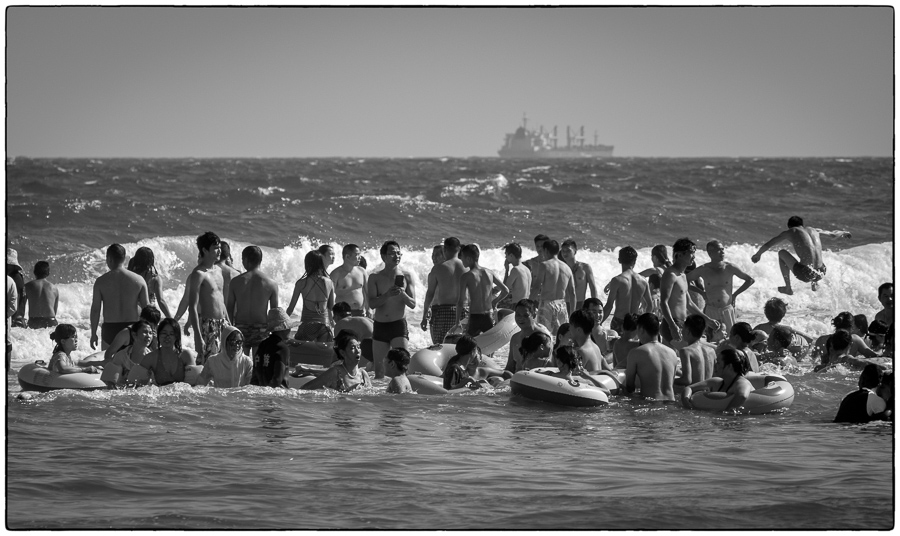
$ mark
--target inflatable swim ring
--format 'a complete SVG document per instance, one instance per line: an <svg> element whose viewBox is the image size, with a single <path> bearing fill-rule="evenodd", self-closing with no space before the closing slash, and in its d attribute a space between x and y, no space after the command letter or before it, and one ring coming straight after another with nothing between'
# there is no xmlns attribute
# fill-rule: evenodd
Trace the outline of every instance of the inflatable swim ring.
<svg viewBox="0 0 900 536"><path fill-rule="evenodd" d="M407 376L411 386L416 393L423 394L448 394L447 390L443 389L443 379L439 376L427 375L419 373L408 373Z"/></svg>
<svg viewBox="0 0 900 536"><path fill-rule="evenodd" d="M744 376L750 381L754 388L744 405L740 408L739 413L744 414L765 414L789 408L792 404L794 399L794 391L792 385L782 376L772 374L748 373ZM719 399L707 397L708 391L701 391L691 395L691 403L695 409L717 412L723 412L731 401L732 396Z"/></svg>
<svg viewBox="0 0 900 536"><path fill-rule="evenodd" d="M408 375L419 373L425 375L441 377L443 370L446 366L447 362L456 354L455 349L455 344L444 343L419 350L412 356L408 371ZM477 367L488 367L501 370L503 369L490 357L483 356L479 359Z"/></svg>
<svg viewBox="0 0 900 536"><path fill-rule="evenodd" d="M289 366L295 366L299 364L310 364L322 366L329 366L335 358L335 355L333 343L323 343L307 341L294 341L290 343L290 361Z"/></svg>
<svg viewBox="0 0 900 536"><path fill-rule="evenodd" d="M30 363L22 367L17 374L18 381L23 390L44 392L61 389L92 390L107 389L106 383L100 379L100 374L79 373L65 374L50 371L40 362Z"/></svg>
<svg viewBox="0 0 900 536"><path fill-rule="evenodd" d="M475 337L476 341L484 354L492 354L507 344L508 344L512 336L520 331L513 314L507 313L499 319L492 329Z"/></svg>
<svg viewBox="0 0 900 536"><path fill-rule="evenodd" d="M570 381L541 373L541 371L549 371L554 369L533 369L535 370L516 372L509 381L512 393L530 399L561 405L579 407L590 407L608 404L608 397L602 390L584 380L574 379Z"/></svg>

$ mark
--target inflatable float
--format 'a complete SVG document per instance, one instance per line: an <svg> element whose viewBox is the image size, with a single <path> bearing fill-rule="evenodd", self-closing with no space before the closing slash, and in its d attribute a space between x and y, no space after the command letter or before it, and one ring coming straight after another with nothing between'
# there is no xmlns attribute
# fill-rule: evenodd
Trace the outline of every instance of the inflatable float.
<svg viewBox="0 0 900 536"><path fill-rule="evenodd" d="M508 344L512 336L520 331L519 327L515 322L514 314L510 314L511 310L510 311L498 312L499 319L492 329L475 337L479 347L484 354L492 354L507 344Z"/></svg>
<svg viewBox="0 0 900 536"><path fill-rule="evenodd" d="M443 380L441 376L428 375L420 373L407 373L407 377L413 390L419 394L448 394L448 391L443 388Z"/></svg>
<svg viewBox="0 0 900 536"><path fill-rule="evenodd" d="M425 375L441 377L443 370L446 366L447 362L456 354L455 348L455 344L448 343L444 343L419 350L412 356L408 371L408 375L419 373ZM491 357L482 356L479 360L477 366L482 367L486 367L503 370Z"/></svg>
<svg viewBox="0 0 900 536"><path fill-rule="evenodd" d="M289 366L295 366L299 364L308 364L328 367L335 358L334 343L323 343L307 341L293 341L289 343L290 349L290 361Z"/></svg>
<svg viewBox="0 0 900 536"><path fill-rule="evenodd" d="M601 389L582 379L574 378L570 381L543 373L558 370L547 368L516 372L509 381L512 394L530 399L560 405L576 407L594 407L608 404L608 397ZM597 375L597 379L603 382L602 377L608 378L612 382L618 381L607 375Z"/></svg>
<svg viewBox="0 0 900 536"><path fill-rule="evenodd" d="M794 399L794 390L791 384L782 376L772 374L748 373L744 376L750 381L754 388L747 400L739 410L740 414L762 414L774 412L789 408L792 404ZM717 398L707 397L708 391L700 391L691 395L691 403L695 409L716 412L723 412L733 397Z"/></svg>
<svg viewBox="0 0 900 536"><path fill-rule="evenodd" d="M17 375L18 381L23 390L44 392L62 389L87 390L94 390L107 389L106 383L100 379L100 374L81 373L61 374L49 371L41 360L34 363L27 364L20 369Z"/></svg>

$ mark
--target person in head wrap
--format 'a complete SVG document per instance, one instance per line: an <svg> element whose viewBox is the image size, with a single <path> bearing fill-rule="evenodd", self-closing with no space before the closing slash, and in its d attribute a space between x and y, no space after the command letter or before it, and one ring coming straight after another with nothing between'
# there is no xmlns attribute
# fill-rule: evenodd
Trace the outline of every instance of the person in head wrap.
<svg viewBox="0 0 900 536"><path fill-rule="evenodd" d="M224 341L219 352L211 356L204 365L198 381L198 385L207 385L211 379L215 387L223 388L244 386L250 383L253 370L253 362L251 358L243 353L243 336L239 330L226 324L222 329L222 340Z"/></svg>

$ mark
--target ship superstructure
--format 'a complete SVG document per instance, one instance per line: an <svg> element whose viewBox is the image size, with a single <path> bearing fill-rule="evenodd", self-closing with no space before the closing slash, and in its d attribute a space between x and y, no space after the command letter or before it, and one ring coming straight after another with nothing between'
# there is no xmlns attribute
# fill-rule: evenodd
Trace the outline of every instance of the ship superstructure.
<svg viewBox="0 0 900 536"><path fill-rule="evenodd" d="M566 142L565 146L560 147L558 142L557 127L553 127L552 133L544 130L543 125L537 130L528 130L527 125L528 117L523 114L523 124L513 133L506 134L505 144L498 152L499 156L506 158L579 158L608 157L612 156L614 146L597 144L598 135L595 130L593 145L585 143L584 127L582 125L577 133L570 127L566 125Z"/></svg>

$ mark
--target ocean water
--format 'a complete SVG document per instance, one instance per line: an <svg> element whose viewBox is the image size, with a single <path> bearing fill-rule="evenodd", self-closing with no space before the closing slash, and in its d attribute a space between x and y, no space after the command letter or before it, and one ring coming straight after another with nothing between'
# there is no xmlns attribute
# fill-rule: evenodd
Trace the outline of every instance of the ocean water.
<svg viewBox="0 0 900 536"><path fill-rule="evenodd" d="M859 372L842 368L813 375L809 358L784 373L796 390L795 404L784 414L728 417L622 398L599 410L561 408L513 398L507 390L448 397L386 395L384 381L359 393L301 392L250 387L231 390L177 386L102 393L56 392L21 401L14 372L30 361L50 358L49 330L10 330L15 350L7 385L7 524L8 528L463 529L885 529L893 526L893 425L838 426L830 423L842 396L854 388ZM763 321L762 306L782 283L775 250L754 265L749 257L796 213L814 227L850 230L852 239L823 239L828 275L818 292L796 285L785 322L815 335L830 332L830 319L841 310L875 316L877 285L893 279L893 162L889 159L622 159L528 163L495 159L32 160L7 160L7 241L28 273L36 260L48 259L60 293L59 321L76 324L82 344L75 357L86 357L92 281L105 271L104 250L112 242L122 243L130 256L141 245L154 249L168 305L176 307L196 258L195 236L210 229L230 243L239 266L240 249L252 243L264 249L263 270L278 281L280 301L286 305L306 252L322 243L360 245L372 271L380 266L379 245L393 238L404 248L402 264L418 278L417 309L409 313L412 349L428 346L431 338L419 328L431 247L450 234L482 246L482 265L502 272L502 245L515 239L531 257L535 233L577 240L579 260L591 264L600 290L619 270L615 254L625 244L638 249L637 269L650 267L649 249L687 235L698 243L697 263L708 260L702 245L716 237L726 245L726 258L754 277L757 283L737 300L738 317L753 324Z"/></svg>

